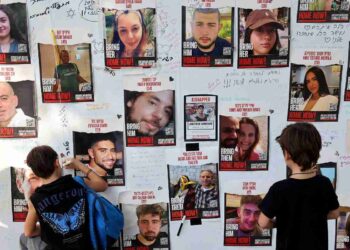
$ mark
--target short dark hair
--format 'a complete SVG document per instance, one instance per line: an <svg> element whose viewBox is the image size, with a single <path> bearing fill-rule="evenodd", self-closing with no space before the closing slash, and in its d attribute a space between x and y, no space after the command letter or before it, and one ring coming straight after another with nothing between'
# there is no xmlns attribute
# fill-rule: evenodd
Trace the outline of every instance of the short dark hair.
<svg viewBox="0 0 350 250"><path fill-rule="evenodd" d="M200 108L204 109L204 105L201 104L197 106L197 109Z"/></svg>
<svg viewBox="0 0 350 250"><path fill-rule="evenodd" d="M156 216L158 215L161 219L163 214L164 210L161 205L160 205L156 203L154 204L145 204L139 205L136 209L136 213L138 220L140 217L140 216L148 214L152 214L152 216Z"/></svg>
<svg viewBox="0 0 350 250"><path fill-rule="evenodd" d="M116 142L115 144L116 139L114 137L112 133L95 133L97 134L92 134L89 143L89 148L91 148L97 143L101 141L111 141L115 146Z"/></svg>
<svg viewBox="0 0 350 250"><path fill-rule="evenodd" d="M244 205L245 204L254 204L258 206L259 206L260 202L261 204L262 199L260 195L242 195L241 198L240 202L240 206Z"/></svg>
<svg viewBox="0 0 350 250"><path fill-rule="evenodd" d="M322 69L314 66L314 67L309 68L306 72L304 78L304 83L303 94L304 100L308 99L311 94L307 87L307 76L310 72L314 73L319 85L319 89L318 91L320 96L329 95L330 93L327 83L325 75Z"/></svg>
<svg viewBox="0 0 350 250"><path fill-rule="evenodd" d="M55 161L57 160L58 156L57 152L53 150L50 146L44 145L40 146L38 146L34 148L28 153L26 161L27 165L32 169L33 173L37 176L45 179L51 176L55 169Z"/></svg>
<svg viewBox="0 0 350 250"><path fill-rule="evenodd" d="M193 20L195 19L195 15L198 11L198 13L207 14L211 14L215 13L218 14L218 21L220 24L220 16L221 18L220 12L218 8L195 8L193 12L192 19Z"/></svg>
<svg viewBox="0 0 350 250"><path fill-rule="evenodd" d="M322 145L321 137L315 126L309 123L294 123L284 128L280 136L277 137L276 140L280 145L283 151L283 152L287 151L290 155L292 160L301 167L301 171L303 171L312 168L317 162Z"/></svg>

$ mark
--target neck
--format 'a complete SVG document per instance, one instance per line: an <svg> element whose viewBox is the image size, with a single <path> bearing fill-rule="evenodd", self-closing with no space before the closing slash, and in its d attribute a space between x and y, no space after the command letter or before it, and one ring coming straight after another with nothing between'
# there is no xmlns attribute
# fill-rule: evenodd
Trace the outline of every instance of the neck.
<svg viewBox="0 0 350 250"><path fill-rule="evenodd" d="M320 97L319 93L315 93L317 94L312 94L311 99L314 100L318 100Z"/></svg>
<svg viewBox="0 0 350 250"><path fill-rule="evenodd" d="M153 241L149 241L144 238L141 234L138 234L137 237L138 239L143 245L148 246L152 245L156 240L155 238Z"/></svg>
<svg viewBox="0 0 350 250"><path fill-rule="evenodd" d="M13 39L9 36L2 38L0 38L0 45L9 44L11 42L12 42Z"/></svg>
<svg viewBox="0 0 350 250"><path fill-rule="evenodd" d="M41 181L43 185L46 184L52 183L53 182L60 178L60 176L59 176L55 173L53 174L48 178L47 179L41 178Z"/></svg>
<svg viewBox="0 0 350 250"><path fill-rule="evenodd" d="M315 176L317 171L316 167L311 167L313 168L303 171L302 171L299 169L292 169L292 175L291 173L290 178L299 179L306 179L311 178Z"/></svg>

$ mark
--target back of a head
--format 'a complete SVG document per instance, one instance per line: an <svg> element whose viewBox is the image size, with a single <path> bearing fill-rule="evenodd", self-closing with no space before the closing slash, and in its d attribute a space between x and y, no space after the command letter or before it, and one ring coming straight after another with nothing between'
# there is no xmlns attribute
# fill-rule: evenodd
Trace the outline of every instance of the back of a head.
<svg viewBox="0 0 350 250"><path fill-rule="evenodd" d="M42 145L44 146L38 146L34 148L28 153L26 161L27 165L32 169L33 173L37 176L45 179L49 177L54 173L55 169L55 162L58 158L58 154L50 147L46 145Z"/></svg>
<svg viewBox="0 0 350 250"><path fill-rule="evenodd" d="M322 144L321 137L315 126L309 123L294 123L284 128L280 136L275 139L280 145L283 151L287 151L290 155L292 160L301 167L302 171L312 168L316 164L319 157Z"/></svg>

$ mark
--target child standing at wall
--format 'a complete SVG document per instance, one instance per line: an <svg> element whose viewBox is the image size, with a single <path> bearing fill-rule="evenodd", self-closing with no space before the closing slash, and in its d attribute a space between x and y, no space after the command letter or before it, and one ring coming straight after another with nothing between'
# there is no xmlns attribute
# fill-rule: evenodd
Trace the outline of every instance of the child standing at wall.
<svg viewBox="0 0 350 250"><path fill-rule="evenodd" d="M40 178L42 186L37 188L28 203L28 214L25 222L24 229L25 236L30 237L40 235L43 241L47 243L50 249L92 249L89 235L88 218L88 209L85 190L80 184L73 179L71 175L62 176L62 170L58 160L58 155L50 146L39 146L32 149L27 156L27 165L33 170L34 174ZM87 185L96 191L104 191L107 187L107 183L94 172L75 159L71 159L69 164L67 164L67 168L79 170L83 172L86 177L84 180ZM40 225L36 224L39 220Z"/></svg>
<svg viewBox="0 0 350 250"><path fill-rule="evenodd" d="M277 182L271 186L267 194L260 205L261 211L259 219L259 225L264 228L271 228L275 225L277 228L277 238L276 249L281 250L299 250L303 249L308 250L328 250L328 238L327 219L336 219L339 214L339 203L331 182L327 177L315 174L317 169L316 165L322 145L320 134L313 125L306 123L295 123L297 124L288 125L276 139L283 151L285 162L292 172L289 179L284 180Z"/></svg>

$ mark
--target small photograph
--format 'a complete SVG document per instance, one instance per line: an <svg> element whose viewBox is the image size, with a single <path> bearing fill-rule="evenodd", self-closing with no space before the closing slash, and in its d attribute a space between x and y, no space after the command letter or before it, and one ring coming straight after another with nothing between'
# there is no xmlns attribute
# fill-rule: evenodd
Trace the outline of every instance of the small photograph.
<svg viewBox="0 0 350 250"><path fill-rule="evenodd" d="M143 8L145 9L130 10L103 9L105 17L105 29L106 33L105 46L105 66L115 69L123 67L150 67L156 64L156 12L154 8Z"/></svg>
<svg viewBox="0 0 350 250"><path fill-rule="evenodd" d="M119 131L110 132L108 133L89 133L73 131L74 154L76 159L80 160L100 176L106 180L109 186L125 186L125 177L123 155L123 133ZM82 176L81 171L76 171L76 175Z"/></svg>
<svg viewBox="0 0 350 250"><path fill-rule="evenodd" d="M289 67L289 52L290 20L290 8L284 7L283 8L273 9L245 9L239 8L239 35L238 58L238 68L259 68L282 67Z"/></svg>
<svg viewBox="0 0 350 250"><path fill-rule="evenodd" d="M263 229L259 227L258 220L261 211L259 207L264 195L241 195L225 193L225 221L224 244L226 246L271 246L272 238L272 230L268 229Z"/></svg>
<svg viewBox="0 0 350 250"><path fill-rule="evenodd" d="M232 66L233 44L233 17L234 9L230 7L218 8L195 8L182 6L182 67L215 67Z"/></svg>
<svg viewBox="0 0 350 250"><path fill-rule="evenodd" d="M27 216L28 208L27 202L30 196L34 193L35 189L41 185L38 177L34 175L34 174L30 168L24 168L10 167L11 181L11 194L12 202L13 222L24 222Z"/></svg>
<svg viewBox="0 0 350 250"><path fill-rule="evenodd" d="M225 171L245 171L268 170L268 158L269 136L269 116L247 117L237 117L220 115L220 170Z"/></svg>
<svg viewBox="0 0 350 250"><path fill-rule="evenodd" d="M174 113L175 107L175 90L167 90L143 92L124 90L124 99L126 123L126 146L166 146L175 145L175 117Z"/></svg>
<svg viewBox="0 0 350 250"><path fill-rule="evenodd" d="M342 65L315 66L311 66L292 64L291 67L291 73L289 99L288 121L338 121L340 85L341 83Z"/></svg>
<svg viewBox="0 0 350 250"><path fill-rule="evenodd" d="M184 215L186 215L186 219L198 218L207 219L220 217L219 198L219 186L218 179L217 164L209 164L190 166L184 166L168 165L169 187L169 194L171 210L171 220L181 220Z"/></svg>
<svg viewBox="0 0 350 250"><path fill-rule="evenodd" d="M43 103L79 102L89 102L94 100L93 91L93 82L91 60L91 45L86 43L80 43L82 44L70 45L61 45L39 44L39 58L40 64L41 84Z"/></svg>
<svg viewBox="0 0 350 250"><path fill-rule="evenodd" d="M7 82L0 82L0 138L28 138L37 137L37 124L35 99L34 86L34 81L29 81Z"/></svg>
<svg viewBox="0 0 350 250"><path fill-rule="evenodd" d="M350 248L350 207L341 206L339 209L341 211L337 220L336 241L336 245L335 249L338 250L349 250Z"/></svg>
<svg viewBox="0 0 350 250"><path fill-rule="evenodd" d="M1 39L0 46L0 63L5 64L25 64L30 63L30 59L28 42L27 25L27 12L25 3L13 3L9 4L0 4L0 17L2 26L0 32Z"/></svg>
<svg viewBox="0 0 350 250"><path fill-rule="evenodd" d="M133 204L122 204L121 206L124 216L125 224L122 237L123 241L122 245L124 250L142 250L163 249L165 250L170 249L169 226L168 215L168 208L167 203L161 202L162 203L144 204L139 205Z"/></svg>
<svg viewBox="0 0 350 250"><path fill-rule="evenodd" d="M349 22L349 11L350 1L348 0L299 0L298 5L298 9L297 22L302 23L326 23Z"/></svg>
<svg viewBox="0 0 350 250"><path fill-rule="evenodd" d="M185 141L208 141L217 139L217 96L211 95L189 95L185 97L184 111L185 131Z"/></svg>

